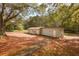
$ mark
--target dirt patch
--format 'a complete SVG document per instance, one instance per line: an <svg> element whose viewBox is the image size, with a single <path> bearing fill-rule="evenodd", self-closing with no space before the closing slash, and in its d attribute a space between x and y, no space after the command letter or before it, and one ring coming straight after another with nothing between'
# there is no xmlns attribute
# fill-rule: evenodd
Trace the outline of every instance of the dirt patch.
<svg viewBox="0 0 79 59"><path fill-rule="evenodd" d="M7 32L5 37L4 38L0 40L0 55L4 56L8 56L9 54L9 56L13 55L11 56L16 55L21 55L19 56L26 55L42 55L40 56L47 55L47 56L50 55L79 55L79 49L78 51L79 47L79 38L76 39L74 38L70 40L69 37L64 37L64 39L61 39L63 40L48 37L44 36L33 35L21 33L19 32ZM69 39L66 39L67 38Z"/></svg>
<svg viewBox="0 0 79 59"><path fill-rule="evenodd" d="M31 55L36 56L79 56L79 40L51 40L49 43L42 48L37 51L36 51Z"/></svg>
<svg viewBox="0 0 79 59"><path fill-rule="evenodd" d="M0 55L15 55L21 50L29 47L34 45L35 44L40 42L41 40L38 39L41 38L43 41L43 38L37 36L33 35L26 34L20 33L6 33L7 38L6 36L4 39L0 40Z"/></svg>

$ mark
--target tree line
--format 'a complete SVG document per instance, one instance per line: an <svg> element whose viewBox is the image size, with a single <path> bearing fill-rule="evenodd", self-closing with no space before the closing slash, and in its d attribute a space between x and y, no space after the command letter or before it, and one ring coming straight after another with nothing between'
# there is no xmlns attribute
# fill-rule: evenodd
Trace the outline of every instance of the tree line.
<svg viewBox="0 0 79 59"><path fill-rule="evenodd" d="M69 5L61 4L60 4L56 7L58 7L56 11L54 12L52 11L48 14L50 15L42 16L37 16L29 18L30 21L28 22L28 26L31 26L29 27L34 26L34 27L37 26L50 27L63 27L65 31L65 32L78 33L79 31L79 4L73 4L73 3Z"/></svg>
<svg viewBox="0 0 79 59"><path fill-rule="evenodd" d="M0 3L0 34L2 35L7 31L21 30L25 30L30 27L35 27L39 26L44 27L63 27L66 33L67 32L78 33L79 31L79 4L75 4L73 3L69 4L65 4L61 3L60 4L56 3L51 4L53 3L48 4L50 3L45 4L47 3L44 4L44 3L40 5L34 4L28 4L30 3L24 4L20 4L22 3L16 4L17 3L13 4L2 3L1 5ZM34 12L33 10L29 12L31 13L35 12L37 14L36 16L32 16L25 20L24 19L23 17L27 16L25 15L29 16L30 14L29 15L27 9L28 11L29 7L34 9Z"/></svg>

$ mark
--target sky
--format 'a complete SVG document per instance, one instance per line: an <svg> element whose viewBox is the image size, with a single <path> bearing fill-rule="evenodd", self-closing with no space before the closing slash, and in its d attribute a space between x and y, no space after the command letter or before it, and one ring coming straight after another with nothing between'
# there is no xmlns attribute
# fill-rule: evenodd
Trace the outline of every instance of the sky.
<svg viewBox="0 0 79 59"><path fill-rule="evenodd" d="M26 13L25 11L23 16L21 13L21 17L26 20L30 17L36 16L38 16L36 15L41 16L37 11L32 8L29 7ZM56 7L52 5L55 3L51 3L53 4L47 4L47 7L44 13L44 15L48 15L48 12L46 12L50 9L51 10L49 11L56 10ZM69 6L71 3L64 3L64 4ZM38 3L37 6L41 5L43 3ZM28 12L28 13L27 14L27 12Z"/></svg>
<svg viewBox="0 0 79 59"><path fill-rule="evenodd" d="M41 14L38 13L36 10L34 10L33 8L30 8L30 7L28 8L27 12L25 10L24 15L21 15L22 18L25 19L25 20L28 19L29 17L37 16L38 15L38 16L41 16ZM44 15L48 15L47 11L48 11L48 9L52 9L53 10L55 7L52 7L53 3L52 4L47 4L47 8L45 9ZM38 3L37 5L39 6L39 5L41 5L42 3ZM28 13L27 13L28 12Z"/></svg>

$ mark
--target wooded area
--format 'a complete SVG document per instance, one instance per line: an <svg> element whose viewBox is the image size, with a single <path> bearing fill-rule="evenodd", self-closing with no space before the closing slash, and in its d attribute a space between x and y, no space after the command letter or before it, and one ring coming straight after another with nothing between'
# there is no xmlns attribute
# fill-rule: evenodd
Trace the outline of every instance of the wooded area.
<svg viewBox="0 0 79 59"><path fill-rule="evenodd" d="M66 32L77 33L79 32L79 22L78 24L79 20L79 13L78 15L79 11L79 4L72 4L74 3L67 5L69 4L59 4L55 3L51 4L53 3L48 4L50 3L46 4L39 4L41 5L35 4L8 4L2 3L4 4L0 4L1 11L0 12L0 23L1 21L0 26L1 30L0 28L0 33L3 34L3 32L8 31L21 30L25 30L30 27L38 27L36 26L40 27L38 26L47 27L62 27L64 28ZM37 14L30 17L30 14L33 14L35 13ZM27 19L26 17L27 15ZM33 10L30 10L31 9Z"/></svg>
<svg viewBox="0 0 79 59"><path fill-rule="evenodd" d="M42 4L36 3L0 3L0 55L15 55L13 56L18 55L24 56L29 55L52 55L50 56L55 55L79 55L78 51L79 47L79 41L78 43L79 39L79 4L77 3L40 3ZM52 35L50 38L48 34L48 32L53 33L53 30L51 30L52 29L57 30L59 30L58 32L55 33L61 34L61 30L58 29L60 28L64 28L63 29L62 33L64 30L63 38L56 38L52 36L54 35L50 34ZM40 28L40 30L39 35L33 34L35 35L29 34L29 33L33 33L31 31L28 33L28 29L34 27L33 31L36 27L42 27L43 27L42 32L42 34L40 34L41 30ZM37 29L37 33L38 32L38 28L33 32L34 33ZM42 35L43 33L45 35ZM47 35L48 35L48 36L44 36ZM50 29L50 31L48 30Z"/></svg>

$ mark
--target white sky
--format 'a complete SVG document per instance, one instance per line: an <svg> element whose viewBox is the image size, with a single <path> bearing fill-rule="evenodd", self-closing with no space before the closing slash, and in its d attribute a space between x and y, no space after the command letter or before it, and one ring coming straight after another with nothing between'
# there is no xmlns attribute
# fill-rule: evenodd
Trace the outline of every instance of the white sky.
<svg viewBox="0 0 79 59"><path fill-rule="evenodd" d="M22 18L26 20L27 19L30 17L36 16L37 15L41 15L37 13L33 8L29 8L28 12L26 16L22 16ZM52 7L51 5L48 5L47 9L46 7L45 16L47 14L47 10L50 8L54 9L56 7ZM64 3L64 4L69 6L71 3ZM38 5L41 5L43 3L38 3ZM52 2L52 4L53 4L53 3Z"/></svg>

